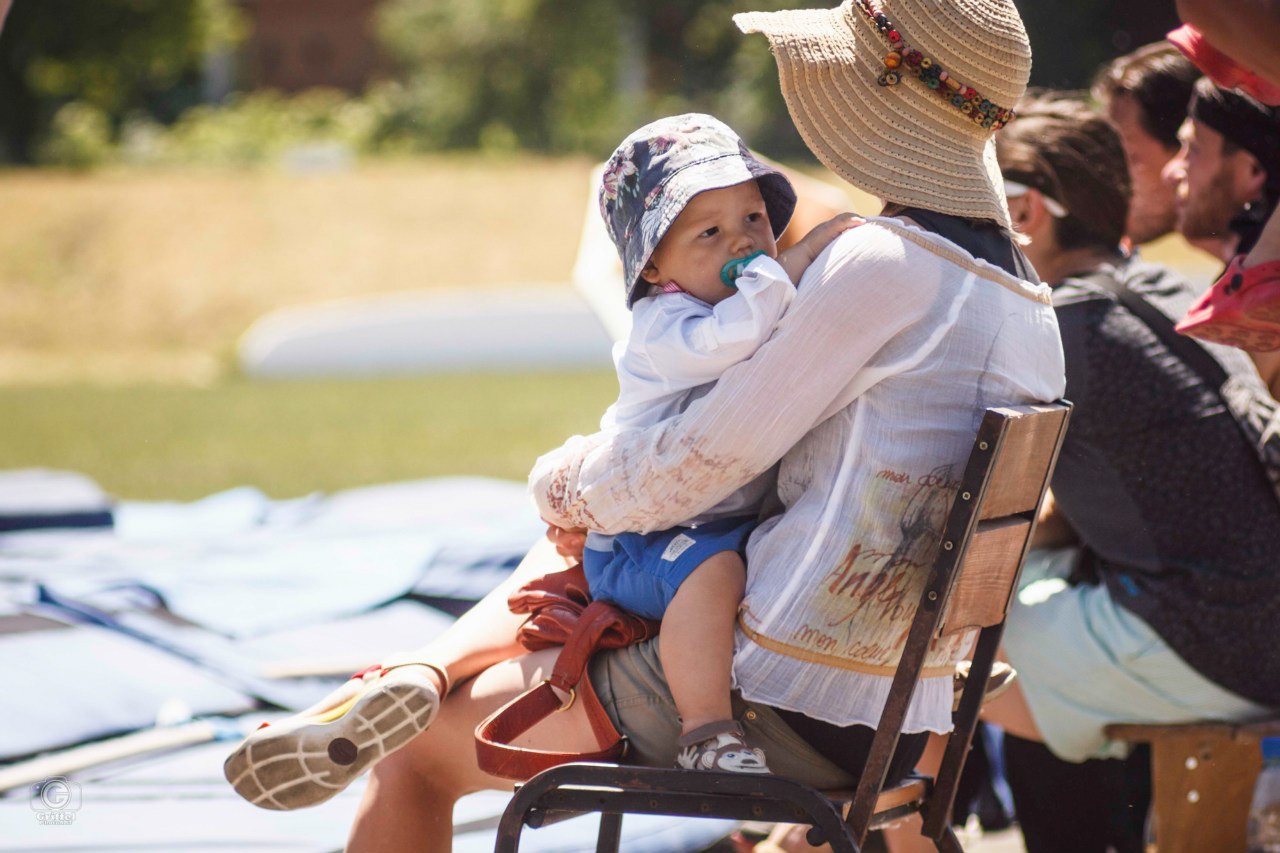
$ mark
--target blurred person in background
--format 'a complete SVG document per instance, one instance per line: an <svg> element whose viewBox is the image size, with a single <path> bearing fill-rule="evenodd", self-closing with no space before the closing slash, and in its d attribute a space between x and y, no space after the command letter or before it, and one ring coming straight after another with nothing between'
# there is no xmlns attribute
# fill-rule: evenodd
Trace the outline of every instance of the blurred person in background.
<svg viewBox="0 0 1280 853"><path fill-rule="evenodd" d="M1280 106L1280 53L1274 49L1280 41L1280 3L1275 0L1178 0L1177 7L1184 26L1168 34L1168 38L1219 86L1239 89L1270 106ZM1280 283L1280 213L1273 211L1253 247L1235 259L1201 301L1209 303L1236 290L1268 288L1273 292ZM1272 359L1254 352L1255 360L1265 375ZM1205 320L1204 305L1198 303L1196 323ZM1178 330L1197 335L1203 334L1181 326ZM1275 395L1279 383L1272 382L1272 390ZM1189 314L1183 322L1193 321Z"/></svg>
<svg viewBox="0 0 1280 853"><path fill-rule="evenodd" d="M1132 196L1125 234L1133 247L1146 244L1175 230L1177 215L1173 188L1162 180L1162 170L1179 150L1178 130L1186 116L1187 106L1200 73L1191 61L1166 42L1157 42L1140 48L1105 65L1096 78L1092 92L1119 132L1126 156L1132 188Z"/></svg>
<svg viewBox="0 0 1280 853"><path fill-rule="evenodd" d="M1124 778L1097 766L1067 767L1063 763L1124 756L1124 745L1108 742L1102 730L1111 722L1173 723L1204 718L1249 719L1280 703L1280 661L1270 648L1280 595L1274 560L1280 549L1280 506L1258 459L1213 389L1161 342L1145 322L1121 306L1106 284L1122 282L1172 320L1179 317L1195 296L1192 288L1168 269L1122 255L1119 247L1128 219L1129 184L1122 144L1113 127L1079 101L1046 95L1018 106L1019 117L996 141L1014 225L1031 240L1025 253L1052 290L1068 370L1065 396L1076 404L1052 484L1054 512L1041 524L1005 634L1005 653L1021 675L1010 691L987 706L984 716L1005 728L1009 778L1030 853L1098 853L1142 849L1142 816L1128 807ZM1216 347L1213 352L1230 374L1258 383L1244 354ZM1066 795L1081 800L1064 808Z"/></svg>
<svg viewBox="0 0 1280 853"><path fill-rule="evenodd" d="M1225 264L1235 255L1249 253L1262 235L1264 227L1280 200L1280 108L1270 107L1245 94L1216 86L1206 77L1196 83L1186 119L1178 132L1182 147L1164 170L1165 181L1174 190L1178 215L1177 228L1183 236L1199 245L1210 244L1212 253ZM1280 352L1252 354L1258 369L1274 396L1280 393Z"/></svg>

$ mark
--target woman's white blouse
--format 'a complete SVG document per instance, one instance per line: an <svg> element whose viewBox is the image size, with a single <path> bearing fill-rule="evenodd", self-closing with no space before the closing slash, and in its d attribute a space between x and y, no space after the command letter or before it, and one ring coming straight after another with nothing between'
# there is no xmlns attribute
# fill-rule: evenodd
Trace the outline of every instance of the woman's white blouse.
<svg viewBox="0 0 1280 853"><path fill-rule="evenodd" d="M967 453L986 407L1051 401L1063 395L1065 381L1061 343L1047 286L1026 283L921 229L880 218L840 235L811 265L773 336L750 358L728 368L706 395L690 403L683 413L646 427L578 436L537 461L529 481L542 516L556 525L610 533L666 529L703 512L780 460L777 492L784 510L756 529L748 544L748 578L734 657L734 679L744 698L843 725L876 724ZM969 637L956 638L930 651L923 680L909 710L904 731L949 731L952 665L967 649Z"/></svg>

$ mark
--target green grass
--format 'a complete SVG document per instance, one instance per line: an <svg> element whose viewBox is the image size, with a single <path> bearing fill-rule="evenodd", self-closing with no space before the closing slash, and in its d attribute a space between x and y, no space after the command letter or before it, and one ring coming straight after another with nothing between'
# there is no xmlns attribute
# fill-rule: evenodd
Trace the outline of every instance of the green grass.
<svg viewBox="0 0 1280 853"><path fill-rule="evenodd" d="M112 495L132 499L191 499L245 483L280 498L367 484L442 475L485 475L523 480L536 456L573 434L595 430L602 410L616 397L616 380L610 372L509 375L451 375L422 378L336 381L260 382L238 379L203 388L156 384L112 387L85 385L0 387L0 468L43 467L76 470L93 477Z"/></svg>

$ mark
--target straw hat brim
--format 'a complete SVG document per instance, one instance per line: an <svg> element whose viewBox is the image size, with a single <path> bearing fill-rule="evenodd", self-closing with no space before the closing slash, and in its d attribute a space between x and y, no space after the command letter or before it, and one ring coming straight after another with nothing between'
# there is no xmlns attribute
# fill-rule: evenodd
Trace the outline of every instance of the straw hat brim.
<svg viewBox="0 0 1280 853"><path fill-rule="evenodd" d="M991 131L982 129L913 76L904 74L898 86L881 86L877 81L885 69L881 58L888 49L872 26L847 4L839 8L740 13L732 20L745 33L763 33L770 42L779 71L780 86L794 124L813 154L843 180L883 200L966 217L994 220L1009 229L1011 225Z"/></svg>

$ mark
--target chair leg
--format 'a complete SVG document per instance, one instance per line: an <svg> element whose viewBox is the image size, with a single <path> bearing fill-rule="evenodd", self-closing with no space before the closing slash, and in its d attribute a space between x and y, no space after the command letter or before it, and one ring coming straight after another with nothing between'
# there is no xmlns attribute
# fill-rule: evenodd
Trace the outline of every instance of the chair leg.
<svg viewBox="0 0 1280 853"><path fill-rule="evenodd" d="M524 824L524 812L514 812L509 808L503 815L498 826L495 843L495 853L517 853Z"/></svg>
<svg viewBox="0 0 1280 853"><path fill-rule="evenodd" d="M547 788L546 781L536 778L517 789L500 818L495 841L495 853L517 853L526 818L530 810Z"/></svg>
<svg viewBox="0 0 1280 853"><path fill-rule="evenodd" d="M622 814L604 812L600 813L600 821L597 846L597 853L618 853L620 842L622 822Z"/></svg>
<svg viewBox="0 0 1280 853"><path fill-rule="evenodd" d="M940 853L964 853L963 849L957 836L952 828L949 825L944 828L943 832L938 838L934 840L934 844Z"/></svg>

